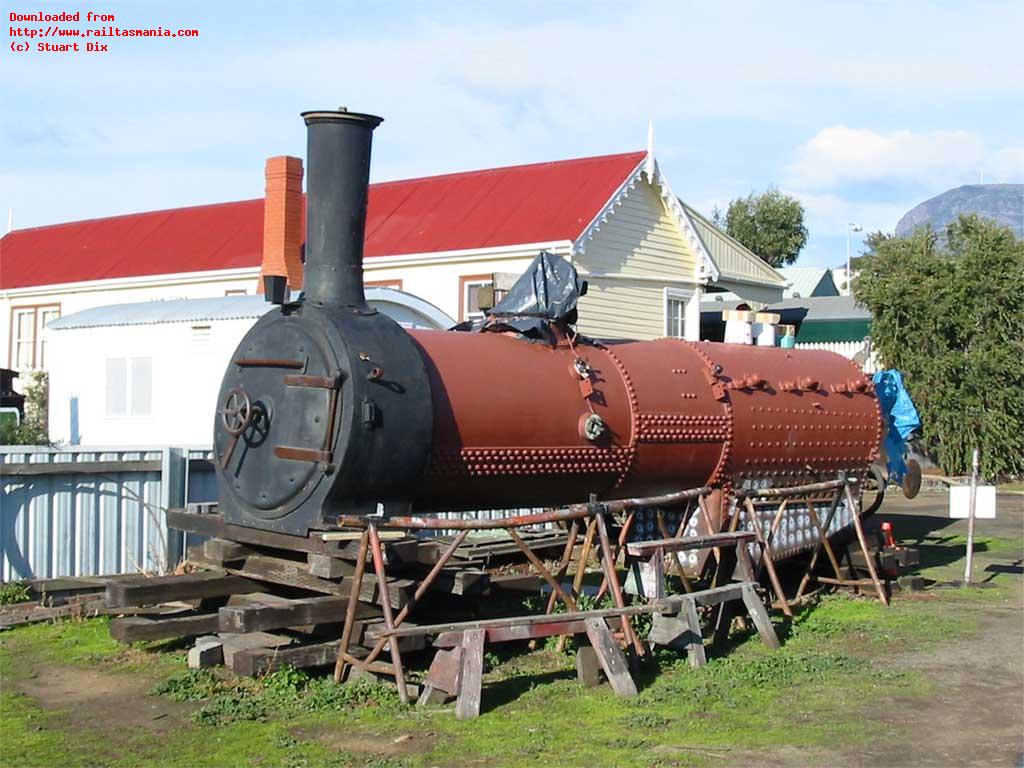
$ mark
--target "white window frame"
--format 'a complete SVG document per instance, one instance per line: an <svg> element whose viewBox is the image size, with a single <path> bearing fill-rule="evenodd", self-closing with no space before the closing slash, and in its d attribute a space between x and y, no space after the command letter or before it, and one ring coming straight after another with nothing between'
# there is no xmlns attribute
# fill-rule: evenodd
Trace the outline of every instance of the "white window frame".
<svg viewBox="0 0 1024 768"><path fill-rule="evenodd" d="M462 321L469 320L482 319L485 315L482 310L470 311L469 306L470 304L469 299L471 287L484 287L492 284L493 280L488 279L480 280L463 280L462 285L463 295L462 299L463 315Z"/></svg>
<svg viewBox="0 0 1024 768"><path fill-rule="evenodd" d="M692 287L685 288L671 287L665 287L663 304L664 332L666 337L673 337L670 331L670 302L679 302L681 306L681 314L679 318L679 327L680 335L675 337L691 341L700 341L700 302L704 294L702 285L697 284Z"/></svg>
<svg viewBox="0 0 1024 768"><path fill-rule="evenodd" d="M50 304L11 307L11 316L9 364L12 369L24 371L43 369L45 364L44 316L51 314L46 323L61 317L61 305L57 303ZM19 318L29 316L29 338L20 336ZM20 352L21 346L29 344L30 355L26 365L21 365Z"/></svg>
<svg viewBox="0 0 1024 768"><path fill-rule="evenodd" d="M112 413L109 409L110 405L109 401L106 402L104 414L105 418L114 420L151 418L153 414L154 384L153 367L153 358L141 356L106 357L106 365L115 360L124 361L124 409L122 413ZM136 362L145 360L149 362L149 379L148 408L145 412L136 410L138 405L135 401L135 388ZM105 390L109 390L111 383L106 371L104 382Z"/></svg>
<svg viewBox="0 0 1024 768"><path fill-rule="evenodd" d="M666 287L664 291L663 311L664 323L664 333L666 337L685 339L689 338L687 324L688 307L696 292L692 289L686 289ZM678 302L679 308L678 314L679 330L679 335L672 334L670 322L671 318L670 307L673 302Z"/></svg>
<svg viewBox="0 0 1024 768"><path fill-rule="evenodd" d="M13 308L11 319L12 327L11 368L20 371L30 370L34 367L35 353L35 340L36 316L35 307L31 308ZM28 318L27 329L28 336L22 336L22 318ZM27 360L23 363L22 356L22 347L27 347Z"/></svg>
<svg viewBox="0 0 1024 768"><path fill-rule="evenodd" d="M46 361L46 336L44 332L46 323L60 318L61 314L61 310L59 305L52 305L37 308L37 319L36 360L36 367L40 369L45 369ZM46 315L54 314L47 319Z"/></svg>

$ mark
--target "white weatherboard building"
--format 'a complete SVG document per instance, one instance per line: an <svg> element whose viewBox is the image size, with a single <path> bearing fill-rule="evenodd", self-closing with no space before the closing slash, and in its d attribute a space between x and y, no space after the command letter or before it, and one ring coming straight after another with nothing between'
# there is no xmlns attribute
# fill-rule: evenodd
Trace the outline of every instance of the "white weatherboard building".
<svg viewBox="0 0 1024 768"><path fill-rule="evenodd" d="M47 330L50 382L49 429L52 442L87 446L161 445L210 446L217 398L223 373L241 339L259 317L273 307L259 296L235 296L210 299L157 301L101 307L72 314L54 321ZM367 302L407 328L447 329L455 321L432 305L412 295L391 289L367 288Z"/></svg>

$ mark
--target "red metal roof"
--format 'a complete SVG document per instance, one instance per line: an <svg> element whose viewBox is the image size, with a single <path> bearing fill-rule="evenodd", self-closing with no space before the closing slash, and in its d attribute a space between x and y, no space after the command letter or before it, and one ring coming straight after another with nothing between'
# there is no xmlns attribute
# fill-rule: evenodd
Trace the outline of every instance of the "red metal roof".
<svg viewBox="0 0 1024 768"><path fill-rule="evenodd" d="M646 155L642 152L630 153L485 170L374 184L370 188L365 255L370 257L494 247L575 239ZM0 289L107 279L216 270L259 266L262 254L263 198L126 215L13 231L0 239Z"/></svg>

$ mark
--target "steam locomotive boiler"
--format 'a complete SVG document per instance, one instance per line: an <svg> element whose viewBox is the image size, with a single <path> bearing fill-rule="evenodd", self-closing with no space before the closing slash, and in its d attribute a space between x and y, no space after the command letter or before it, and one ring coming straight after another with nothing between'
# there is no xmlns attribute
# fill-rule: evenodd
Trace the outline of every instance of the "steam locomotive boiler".
<svg viewBox="0 0 1024 768"><path fill-rule="evenodd" d="M372 135L381 118L345 111L304 112L308 133L307 231L304 294L264 315L243 339L225 371L213 433L221 509L227 522L302 536L332 526L340 515L402 515L415 512L553 505L584 500L648 496L703 486L717 487L723 509L737 488L792 486L842 474L863 478L878 455L883 427L874 389L855 364L833 353L665 339L650 341L594 341L577 336L567 322L551 322L549 343L528 340L500 325L471 331L407 331L366 304L362 284L362 259ZM802 544L794 530L792 546Z"/></svg>

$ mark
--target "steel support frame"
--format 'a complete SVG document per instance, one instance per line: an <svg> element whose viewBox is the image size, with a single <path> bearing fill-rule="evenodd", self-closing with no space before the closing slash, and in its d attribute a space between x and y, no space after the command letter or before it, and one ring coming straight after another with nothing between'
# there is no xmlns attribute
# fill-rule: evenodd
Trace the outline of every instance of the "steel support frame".
<svg viewBox="0 0 1024 768"><path fill-rule="evenodd" d="M436 517L339 518L339 526L363 528L334 675L335 682L342 681L349 666L394 676L402 702L409 701L397 638L387 635L379 639L367 657L359 660L349 652L355 621L355 610L365 573L367 555L373 564L387 631L399 627L471 531L504 529L535 570L552 589L545 612L550 615L559 599L572 611L582 584L596 534L598 555L603 577L599 595L610 590L616 608L626 608L622 588L615 565L626 543L636 509L645 506L658 507L684 503L688 504L673 538L681 537L691 516L700 512L710 533L714 527L705 499L714 489L705 487L654 497L598 503L593 497L589 502L543 513L488 520L454 520ZM776 592L781 610L790 618L793 614L775 568L773 540L791 498L803 497L820 537L794 600L801 601L823 548L827 553L836 576L827 583L855 587L863 586L862 580L843 579L835 552L826 533L840 501L845 497L851 509L854 528L880 601L889 603L869 552L860 518L860 507L851 488L858 481L845 478L786 488L768 488L737 493L737 509L726 527L734 531L744 516L751 524L762 556L760 560ZM387 595L387 577L379 533L380 528L412 530L455 529L458 533L418 587L410 602L394 616ZM570 536L554 575L521 538L515 529L550 522L570 522ZM584 539L571 591L567 593L560 583L571 567L573 550L583 520L587 520ZM642 656L647 651L631 625L629 612L620 615L624 642ZM834 490L831 508L824 525L818 518L809 494ZM780 500L773 521L766 533L754 505L754 501L776 499ZM611 544L606 517L615 513L627 513L614 548ZM687 593L693 590L674 554L673 556ZM377 661L387 644L392 663L386 664ZM657 520L663 535L668 531L660 514ZM721 565L721 552L715 547L716 565ZM716 567L712 587L716 586L719 571Z"/></svg>
<svg viewBox="0 0 1024 768"><path fill-rule="evenodd" d="M800 603L808 596L807 588L811 581L858 590L867 585L873 586L881 602L888 606L889 600L868 546L861 518L862 509L855 493L858 482L855 478L840 477L839 479L789 488L774 488L746 491L738 495L736 518L745 517L755 532L762 552L761 565L767 572L777 596L777 606L789 617L793 616L791 603ZM794 598L790 601L784 594L775 566L773 542L788 504L793 498L799 498L806 505L809 516L818 533L818 540ZM840 560L827 533L840 504L845 499L848 504L857 541L865 560L870 577L866 580L842 576ZM767 532L755 507L755 501L779 500L777 509ZM816 512L813 495L832 491L829 510L823 524ZM814 573L823 550L827 556L835 577L818 576Z"/></svg>
<svg viewBox="0 0 1024 768"><path fill-rule="evenodd" d="M367 657L360 659L349 653L355 622L355 609L365 576L367 556L372 562L387 631L393 630L401 625L417 602L433 583L445 565L472 530L504 528L531 565L552 589L549 611L553 609L555 599L561 599L572 612L577 609L574 596L566 592L560 582L568 568L581 520L587 519L586 545L592 546L595 532L599 540L600 556L605 582L610 589L616 608L626 608L615 564L629 530L625 525L614 552L610 544L605 517L611 513L605 504L594 501L586 505L580 505L564 510L569 516L555 515L555 519L571 520L570 537L555 576L521 537L516 529L536 525L536 515L511 517L504 520L456 521L439 518L418 518L414 529L452 528L459 531L416 590L415 594L397 615L393 615L387 592L387 577L378 527L405 528L406 518L372 519L360 520L365 527L361 534L358 554L334 674L334 682L343 682L348 669L355 667L378 674L386 674L395 678L400 700L408 702L404 671L397 639L389 635L380 638ZM646 648L633 630L628 613L621 614L623 636L640 656ZM391 659L390 664L377 661L386 645ZM684 498L692 498L698 492L684 492ZM613 508L628 509L616 501Z"/></svg>

